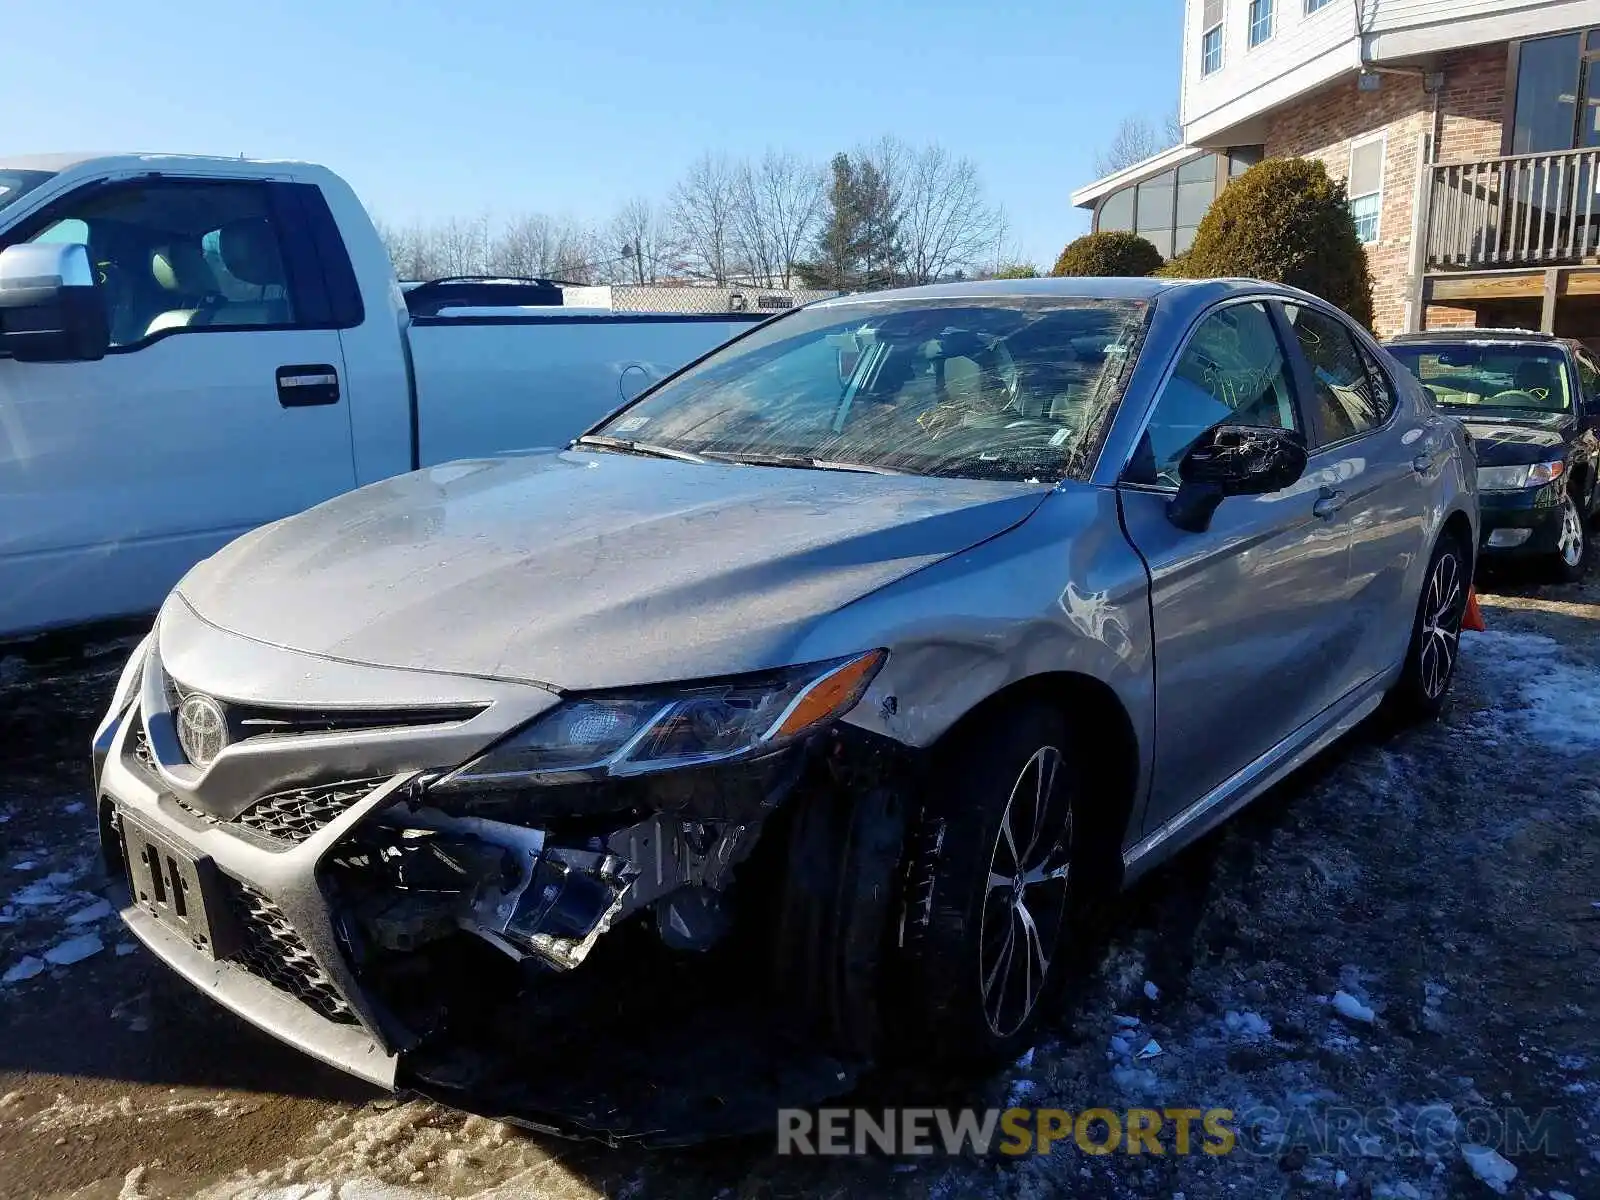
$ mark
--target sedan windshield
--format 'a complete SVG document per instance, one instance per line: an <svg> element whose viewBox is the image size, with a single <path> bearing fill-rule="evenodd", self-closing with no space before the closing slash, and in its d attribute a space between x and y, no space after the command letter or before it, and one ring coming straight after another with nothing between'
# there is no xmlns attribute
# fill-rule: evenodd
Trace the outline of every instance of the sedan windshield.
<svg viewBox="0 0 1600 1200"><path fill-rule="evenodd" d="M773 466L878 471L1017 481L1055 481L1081 468L1119 398L1143 334L1148 305L1129 301L1006 297L929 300L860 300L806 308L762 327L671 380L605 424L592 443L636 452Z"/></svg>
<svg viewBox="0 0 1600 1200"><path fill-rule="evenodd" d="M1572 403L1565 357L1560 349L1547 345L1462 343L1457 345L1421 344L1389 346L1391 353L1419 379L1441 408L1464 414L1491 409L1496 417L1531 417L1572 411Z"/></svg>
<svg viewBox="0 0 1600 1200"><path fill-rule="evenodd" d="M0 210L54 176L52 172L38 171L23 171L0 167Z"/></svg>

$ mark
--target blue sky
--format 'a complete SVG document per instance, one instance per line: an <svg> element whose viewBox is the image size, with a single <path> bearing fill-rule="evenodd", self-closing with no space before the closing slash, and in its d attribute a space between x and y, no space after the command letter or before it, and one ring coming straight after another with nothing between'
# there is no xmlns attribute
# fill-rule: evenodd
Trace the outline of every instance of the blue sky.
<svg viewBox="0 0 1600 1200"><path fill-rule="evenodd" d="M888 132L915 143L934 140L977 160L992 196L1004 204L1023 255L1047 266L1062 243L1088 226L1067 195L1093 176L1093 157L1123 116L1140 112L1157 121L1177 104L1181 0L920 0L673 0L385 0L272 0L265 4L73 0L69 22L58 4L7 4L0 92L0 153L84 149L150 149L319 160L346 176L373 211L395 222L486 212L496 218L528 210L603 219L631 195L663 196L691 160L706 149L757 155L769 145L823 158Z"/></svg>

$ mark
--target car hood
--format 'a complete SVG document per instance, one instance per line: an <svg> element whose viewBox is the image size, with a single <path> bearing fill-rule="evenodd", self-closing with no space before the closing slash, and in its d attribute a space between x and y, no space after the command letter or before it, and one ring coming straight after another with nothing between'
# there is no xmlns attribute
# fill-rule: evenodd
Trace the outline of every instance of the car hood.
<svg viewBox="0 0 1600 1200"><path fill-rule="evenodd" d="M1479 466L1521 465L1543 461L1559 456L1569 439L1566 435L1566 416L1557 414L1546 417L1512 421L1462 418L1473 439Z"/></svg>
<svg viewBox="0 0 1600 1200"><path fill-rule="evenodd" d="M530 681L575 690L727 674L782 665L788 650L816 619L911 572L990 538L1023 521L1051 490L1047 486L829 471L682 463L616 454L563 453L447 464L366 487L244 536L192 570L179 585L179 595L211 625L259 641L352 662Z"/></svg>

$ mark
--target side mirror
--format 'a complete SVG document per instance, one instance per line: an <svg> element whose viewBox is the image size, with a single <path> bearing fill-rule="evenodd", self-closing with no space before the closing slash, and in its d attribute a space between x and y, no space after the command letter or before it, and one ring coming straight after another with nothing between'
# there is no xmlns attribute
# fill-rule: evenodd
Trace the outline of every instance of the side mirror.
<svg viewBox="0 0 1600 1200"><path fill-rule="evenodd" d="M1229 496L1262 495L1282 490L1299 480L1307 466L1307 449L1302 435L1294 430L1221 424L1207 431L1192 445L1179 463L1180 489L1168 505L1168 518L1177 528L1196 533L1206 531L1217 508Z"/></svg>
<svg viewBox="0 0 1600 1200"><path fill-rule="evenodd" d="M110 342L105 303L85 244L38 243L12 246L0 253L0 350L9 351L16 360L32 362L95 361L104 357Z"/></svg>

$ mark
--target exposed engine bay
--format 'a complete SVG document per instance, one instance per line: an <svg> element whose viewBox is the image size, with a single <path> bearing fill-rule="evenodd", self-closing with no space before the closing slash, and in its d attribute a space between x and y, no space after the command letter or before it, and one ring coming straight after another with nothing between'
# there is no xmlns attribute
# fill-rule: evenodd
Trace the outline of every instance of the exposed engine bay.
<svg viewBox="0 0 1600 1200"><path fill-rule="evenodd" d="M633 781L537 789L521 795L439 796L424 778L360 824L322 860L321 879L348 962L381 1007L386 1037L401 1051L410 1084L452 1103L539 1128L605 1137L690 1141L767 1120L776 1104L817 1102L847 1090L870 1060L877 1019L856 1009L874 1006L879 946L890 930L903 831L898 799L887 814L877 800L857 804L859 784L888 772L891 755L844 750L845 735L830 730L810 745L754 762ZM872 951L848 970L820 965L834 953L842 884L855 875L871 879ZM874 863L867 872L837 840L858 807L889 831L853 844ZM709 1038L726 1047L721 1073L687 1068L685 1055ZM860 897L845 902L859 921Z"/></svg>

